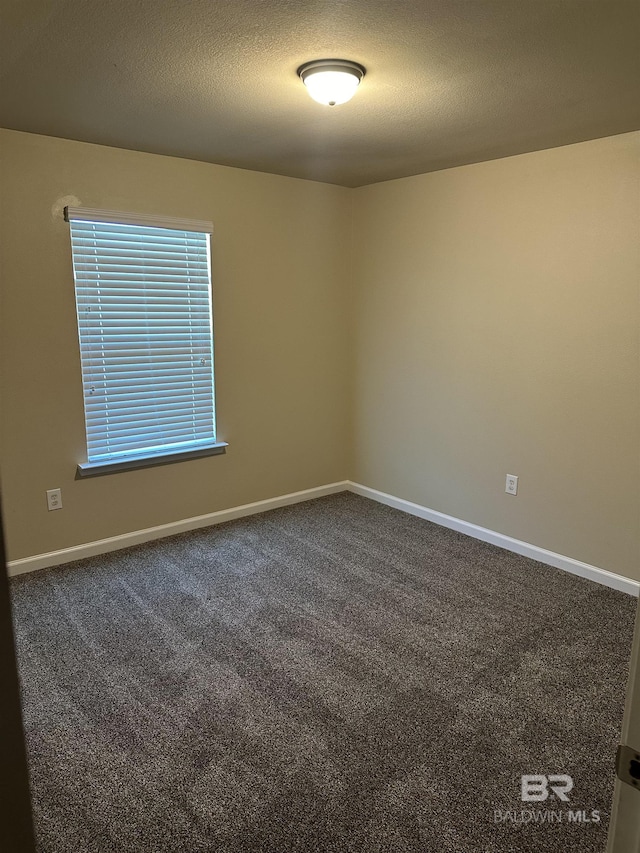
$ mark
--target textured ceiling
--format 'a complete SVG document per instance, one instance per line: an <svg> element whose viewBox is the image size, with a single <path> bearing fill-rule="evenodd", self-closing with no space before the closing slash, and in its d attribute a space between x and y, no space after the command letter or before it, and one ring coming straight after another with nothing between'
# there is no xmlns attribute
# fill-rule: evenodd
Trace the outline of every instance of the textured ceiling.
<svg viewBox="0 0 640 853"><path fill-rule="evenodd" d="M4 127L354 186L640 129L640 2L633 0L275 0L0 0L0 125ZM313 103L295 73L304 61L326 57L350 58L366 66L367 75L352 102L332 108Z"/></svg>

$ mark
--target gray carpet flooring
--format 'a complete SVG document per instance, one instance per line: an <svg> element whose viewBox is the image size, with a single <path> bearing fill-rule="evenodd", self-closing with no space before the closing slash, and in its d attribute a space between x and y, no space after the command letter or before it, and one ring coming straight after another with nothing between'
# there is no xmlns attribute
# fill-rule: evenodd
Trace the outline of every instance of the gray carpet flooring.
<svg viewBox="0 0 640 853"><path fill-rule="evenodd" d="M14 579L12 591L39 853L402 853L409 851L448 853L586 853L604 851L636 602L632 598L372 502L344 493ZM574 783L569 802L522 803L520 774L571 774ZM526 823L533 808L561 814L560 823ZM600 813L600 822L568 823L567 809ZM526 822L495 821L498 810Z"/></svg>

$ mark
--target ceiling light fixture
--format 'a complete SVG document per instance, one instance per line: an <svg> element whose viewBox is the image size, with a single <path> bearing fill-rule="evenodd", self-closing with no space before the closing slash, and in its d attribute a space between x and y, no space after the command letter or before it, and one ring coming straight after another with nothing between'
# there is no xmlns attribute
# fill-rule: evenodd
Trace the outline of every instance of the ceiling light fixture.
<svg viewBox="0 0 640 853"><path fill-rule="evenodd" d="M357 63L348 60L326 59L308 62L300 66L297 73L305 85L311 97L319 103L332 106L344 103L351 99L365 74L365 68Z"/></svg>

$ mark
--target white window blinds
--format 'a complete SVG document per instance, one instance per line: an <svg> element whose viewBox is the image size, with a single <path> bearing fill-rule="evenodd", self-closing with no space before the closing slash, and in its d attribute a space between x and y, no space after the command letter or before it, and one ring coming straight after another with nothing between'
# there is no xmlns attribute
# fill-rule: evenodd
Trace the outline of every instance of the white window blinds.
<svg viewBox="0 0 640 853"><path fill-rule="evenodd" d="M88 456L89 463L103 463L194 450L215 443L212 311L208 223L169 220L166 228L159 219L69 208L66 212L70 224L83 383Z"/></svg>

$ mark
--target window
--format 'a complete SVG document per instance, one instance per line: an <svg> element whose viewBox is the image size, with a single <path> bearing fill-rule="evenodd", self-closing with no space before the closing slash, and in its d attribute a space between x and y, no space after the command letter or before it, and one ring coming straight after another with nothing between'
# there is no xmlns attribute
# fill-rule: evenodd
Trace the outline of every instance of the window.
<svg viewBox="0 0 640 853"><path fill-rule="evenodd" d="M66 207L65 216L70 223L87 439L87 462L78 466L82 476L223 452L226 444L216 441L210 260L210 223Z"/></svg>

